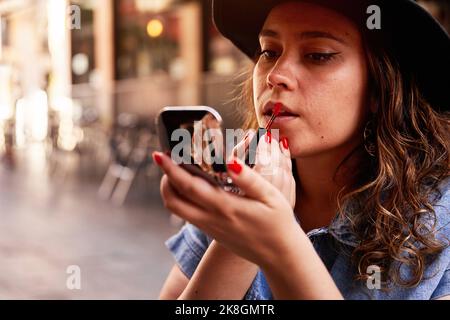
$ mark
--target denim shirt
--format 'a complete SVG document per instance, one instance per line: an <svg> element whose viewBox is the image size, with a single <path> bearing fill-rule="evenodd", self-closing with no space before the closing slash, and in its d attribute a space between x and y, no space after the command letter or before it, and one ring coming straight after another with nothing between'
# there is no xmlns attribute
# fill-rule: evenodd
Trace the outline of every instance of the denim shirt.
<svg viewBox="0 0 450 320"><path fill-rule="evenodd" d="M392 286L388 291L375 288L362 281L353 280L357 272L350 260L351 251L359 244L349 226L348 220L336 216L329 226L313 230L307 234L315 249L330 273L336 285L345 299L418 299L423 300L436 299L450 294L450 247L448 246L434 259L432 263L426 266L423 278L417 286L410 288L398 286ZM184 274L190 279L197 267L212 239L192 224L186 223L179 232L167 240L165 244L172 253L178 265ZM437 198L434 207L437 220L436 231L436 237L441 240L450 239L450 178L441 183L440 188L443 197ZM263 272L259 270L244 298L248 300L267 300L274 299ZM408 269L402 266L400 273L401 277L408 276Z"/></svg>

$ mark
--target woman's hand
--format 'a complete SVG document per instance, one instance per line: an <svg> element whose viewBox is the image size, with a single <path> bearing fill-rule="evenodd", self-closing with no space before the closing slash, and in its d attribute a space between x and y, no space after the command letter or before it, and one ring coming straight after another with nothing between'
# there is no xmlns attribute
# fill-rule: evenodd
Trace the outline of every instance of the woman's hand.
<svg viewBox="0 0 450 320"><path fill-rule="evenodd" d="M259 173L269 182L283 194L290 204L292 208L294 208L296 199L296 184L292 172L292 162L287 138L282 137L279 142L269 134L266 133L259 141L257 148L254 170ZM245 155L245 149L248 148L250 142L256 134L256 132L250 129L243 140L233 149L232 156L237 157Z"/></svg>
<svg viewBox="0 0 450 320"><path fill-rule="evenodd" d="M244 197L237 196L212 185L200 178L192 175L178 166L168 157L161 153L154 153L154 159L161 167L165 173L161 182L161 193L165 205L170 211L193 224L237 254L259 265L271 261L280 254L284 254L295 234L302 231L295 220L291 205L280 191L259 173L244 165L242 161L235 159L228 166L230 175L234 183L245 193Z"/></svg>

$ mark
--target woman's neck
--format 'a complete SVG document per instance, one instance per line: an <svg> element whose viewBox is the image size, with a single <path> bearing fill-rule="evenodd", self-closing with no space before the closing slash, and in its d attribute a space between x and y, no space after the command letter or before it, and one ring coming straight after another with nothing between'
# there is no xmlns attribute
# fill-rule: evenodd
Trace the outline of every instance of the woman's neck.
<svg viewBox="0 0 450 320"><path fill-rule="evenodd" d="M335 214L335 209L336 203L335 196L339 190L336 184L333 180L334 173L331 168L320 164L315 161L310 161L310 159L295 159L297 171L296 202L294 211L301 224L304 231L307 232L313 229L329 225Z"/></svg>
<svg viewBox="0 0 450 320"><path fill-rule="evenodd" d="M337 213L337 196L342 187L352 183L353 174L356 172L356 164L360 158L357 156L349 159L341 168L337 168L350 151L339 154L329 155L322 155L313 157L297 158L295 159L297 178L296 195L297 199L294 211L299 220L305 232L321 227L328 226Z"/></svg>

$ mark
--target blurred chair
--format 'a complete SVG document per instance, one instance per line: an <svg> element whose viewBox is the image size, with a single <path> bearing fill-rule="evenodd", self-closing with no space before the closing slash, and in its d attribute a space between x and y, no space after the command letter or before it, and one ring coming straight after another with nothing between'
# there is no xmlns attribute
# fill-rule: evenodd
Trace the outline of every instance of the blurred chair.
<svg viewBox="0 0 450 320"><path fill-rule="evenodd" d="M142 121L135 115L124 113L118 116L118 121L111 138L110 145L112 156L111 162L98 191L98 195L103 199L111 199L112 203L119 206L124 203L131 187L138 174L153 165L151 154L158 146L156 134L153 132L152 127L148 122Z"/></svg>

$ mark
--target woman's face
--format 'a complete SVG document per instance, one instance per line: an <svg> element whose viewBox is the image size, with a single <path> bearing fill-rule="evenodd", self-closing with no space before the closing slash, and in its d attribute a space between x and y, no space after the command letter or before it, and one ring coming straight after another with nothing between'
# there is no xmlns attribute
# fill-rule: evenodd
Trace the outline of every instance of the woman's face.
<svg viewBox="0 0 450 320"><path fill-rule="evenodd" d="M270 13L260 33L261 55L255 66L253 74L253 92L257 117L259 125L264 127L270 117L270 111L276 101L283 104L282 113L273 124L272 128L280 130L280 136L288 137L292 158L313 156L333 151L350 149L361 141L361 128L368 111L366 105L367 68L365 54L360 33L355 25L346 17L334 11L314 4L298 2L288 2L275 7Z"/></svg>

